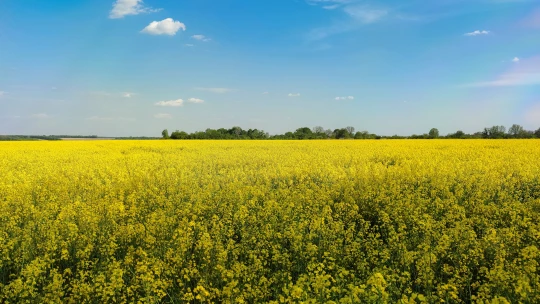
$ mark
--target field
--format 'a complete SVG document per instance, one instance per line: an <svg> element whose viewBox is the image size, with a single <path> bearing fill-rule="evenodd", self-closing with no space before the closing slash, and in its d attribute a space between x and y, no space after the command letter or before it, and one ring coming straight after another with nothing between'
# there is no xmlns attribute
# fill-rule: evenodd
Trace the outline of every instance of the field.
<svg viewBox="0 0 540 304"><path fill-rule="evenodd" d="M367 141L132 141L10 142L0 143L0 303L118 303L122 302L207 303L472 303L540 303L540 140L393 140Z"/></svg>

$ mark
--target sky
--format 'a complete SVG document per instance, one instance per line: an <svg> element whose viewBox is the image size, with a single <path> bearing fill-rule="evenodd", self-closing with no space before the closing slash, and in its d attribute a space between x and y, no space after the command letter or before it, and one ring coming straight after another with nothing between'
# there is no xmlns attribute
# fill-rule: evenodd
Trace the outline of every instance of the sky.
<svg viewBox="0 0 540 304"><path fill-rule="evenodd" d="M331 130L348 126L383 135L405 135L426 133L435 126L443 135L457 131L475 132L494 125L520 124L531 131L540 128L540 0L534 0L257 0L77 0L0 0L0 134L49 134L116 136L160 136L163 129L191 132L224 127L258 128L274 134L317 125Z"/></svg>

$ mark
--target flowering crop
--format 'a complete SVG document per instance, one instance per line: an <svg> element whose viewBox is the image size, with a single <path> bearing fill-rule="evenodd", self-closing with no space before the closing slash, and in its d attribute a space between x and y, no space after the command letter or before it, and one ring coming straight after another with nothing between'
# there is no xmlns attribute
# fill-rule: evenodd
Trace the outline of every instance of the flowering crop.
<svg viewBox="0 0 540 304"><path fill-rule="evenodd" d="M0 142L0 303L67 303L152 302L175 303L436 303L540 303L540 142L532 140L444 140L420 141L162 141Z"/></svg>

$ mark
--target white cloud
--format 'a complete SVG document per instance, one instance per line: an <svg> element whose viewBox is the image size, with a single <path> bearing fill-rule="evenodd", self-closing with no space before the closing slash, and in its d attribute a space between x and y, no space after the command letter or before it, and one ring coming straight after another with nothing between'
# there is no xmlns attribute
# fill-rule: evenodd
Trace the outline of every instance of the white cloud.
<svg viewBox="0 0 540 304"><path fill-rule="evenodd" d="M343 97L336 97L335 100L354 100L354 96L345 96Z"/></svg>
<svg viewBox="0 0 540 304"><path fill-rule="evenodd" d="M185 46L189 47L193 47L195 45L191 44L185 44Z"/></svg>
<svg viewBox="0 0 540 304"><path fill-rule="evenodd" d="M466 36L470 36L487 35L491 33L492 32L485 30L475 30L475 31L463 34Z"/></svg>
<svg viewBox="0 0 540 304"><path fill-rule="evenodd" d="M189 101L187 102L194 103L204 103L204 100L197 98L191 98L187 100Z"/></svg>
<svg viewBox="0 0 540 304"><path fill-rule="evenodd" d="M500 75L495 80L473 83L464 86L467 87L497 87L520 86L540 85L540 55L539 57L524 59L512 60L515 62L520 62L520 64L511 65L508 71Z"/></svg>
<svg viewBox="0 0 540 304"><path fill-rule="evenodd" d="M51 90L57 90L57 87L51 87Z"/></svg>
<svg viewBox="0 0 540 304"><path fill-rule="evenodd" d="M266 95L270 94L268 93L270 92L264 92L261 94Z"/></svg>
<svg viewBox="0 0 540 304"><path fill-rule="evenodd" d="M302 95L299 93L289 93L288 96L291 97L298 97Z"/></svg>
<svg viewBox="0 0 540 304"><path fill-rule="evenodd" d="M153 35L167 35L174 36L181 28L184 32L186 30L186 26L182 22L176 21L171 18L167 18L161 21L155 21L151 22L148 26L144 28L141 32Z"/></svg>
<svg viewBox="0 0 540 304"><path fill-rule="evenodd" d="M160 114L155 114L154 117L158 119L171 119L173 115L164 113L158 113Z"/></svg>
<svg viewBox="0 0 540 304"><path fill-rule="evenodd" d="M367 24L376 22L388 15L388 11L383 9L374 9L364 6L347 6L343 9L348 15L361 22Z"/></svg>
<svg viewBox="0 0 540 304"><path fill-rule="evenodd" d="M512 59L513 60L511 61L516 63L520 61L521 60L517 57L515 57Z"/></svg>
<svg viewBox="0 0 540 304"><path fill-rule="evenodd" d="M125 92L121 95L125 98L130 98L134 96L136 94L128 92Z"/></svg>
<svg viewBox="0 0 540 304"><path fill-rule="evenodd" d="M178 100L162 101L155 103L156 106L164 106L175 107L179 107L183 106L184 101L181 99L176 99Z"/></svg>
<svg viewBox="0 0 540 304"><path fill-rule="evenodd" d="M196 90L205 91L206 91L214 93L222 94L231 92L235 91L233 89L225 88L213 88L197 87Z"/></svg>
<svg viewBox="0 0 540 304"><path fill-rule="evenodd" d="M0 97L1 97L6 93L4 91L0 91Z"/></svg>
<svg viewBox="0 0 540 304"><path fill-rule="evenodd" d="M193 38L193 39L206 42L212 40L203 35L197 34L199 35L194 35L190 37Z"/></svg>
<svg viewBox="0 0 540 304"><path fill-rule="evenodd" d="M39 114L34 114L30 116L33 118L48 118L49 116L47 114L43 113L37 113Z"/></svg>
<svg viewBox="0 0 540 304"><path fill-rule="evenodd" d="M154 9L143 6L143 0L117 0L113 5L113 7L109 14L109 18L114 19L122 18L127 15L137 15L143 13L147 13L156 12L161 9Z"/></svg>

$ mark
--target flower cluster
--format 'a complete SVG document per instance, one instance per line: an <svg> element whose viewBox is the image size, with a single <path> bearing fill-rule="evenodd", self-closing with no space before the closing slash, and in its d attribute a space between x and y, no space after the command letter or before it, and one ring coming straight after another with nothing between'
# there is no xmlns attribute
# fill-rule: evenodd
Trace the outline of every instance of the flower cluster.
<svg viewBox="0 0 540 304"><path fill-rule="evenodd" d="M20 142L0 142L0 302L7 303L147 303L472 303L540 303L540 147L535 140L498 141L494 140L384 141L152 141Z"/></svg>

